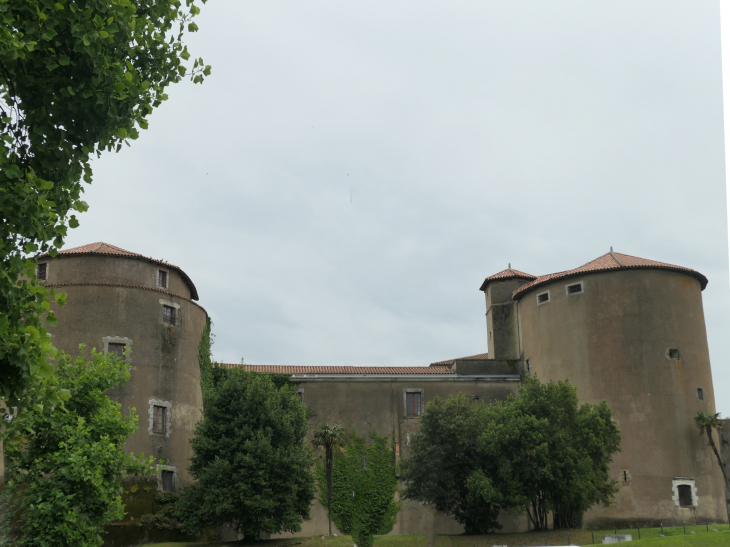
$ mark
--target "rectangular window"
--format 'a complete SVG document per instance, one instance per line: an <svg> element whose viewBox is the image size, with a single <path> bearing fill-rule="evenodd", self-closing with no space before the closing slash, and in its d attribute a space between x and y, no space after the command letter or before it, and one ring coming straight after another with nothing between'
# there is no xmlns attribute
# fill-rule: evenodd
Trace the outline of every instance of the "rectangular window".
<svg viewBox="0 0 730 547"><path fill-rule="evenodd" d="M117 357L124 357L124 352L127 344L121 343L109 343L108 346L107 354Z"/></svg>
<svg viewBox="0 0 730 547"><path fill-rule="evenodd" d="M37 265L37 279L40 281L46 281L47 279L47 263L41 263Z"/></svg>
<svg viewBox="0 0 730 547"><path fill-rule="evenodd" d="M421 398L422 394L419 392L406 392L406 413L408 417L415 417L421 414L422 403Z"/></svg>
<svg viewBox="0 0 730 547"><path fill-rule="evenodd" d="M689 485L678 485L677 488L679 496L679 501L680 507L693 507L692 492L692 487Z"/></svg>
<svg viewBox="0 0 730 547"><path fill-rule="evenodd" d="M303 404L303 391L304 390L300 389L297 391L297 395L301 403L302 402Z"/></svg>
<svg viewBox="0 0 730 547"><path fill-rule="evenodd" d="M170 306L164 305L163 308L163 323L171 325L175 325L176 313L176 309Z"/></svg>
<svg viewBox="0 0 730 547"><path fill-rule="evenodd" d="M537 304L539 305L550 302L550 295L549 291L547 291L537 295Z"/></svg>
<svg viewBox="0 0 730 547"><path fill-rule="evenodd" d="M174 491L174 473L175 472L171 471L161 470L162 485L163 491L170 492Z"/></svg>
<svg viewBox="0 0 730 547"><path fill-rule="evenodd" d="M166 412L167 408L162 406L153 406L153 433L166 433Z"/></svg>
<svg viewBox="0 0 730 547"><path fill-rule="evenodd" d="M678 349L674 348L670 348L668 351L669 357L671 359L679 359L680 355L680 353Z"/></svg>
<svg viewBox="0 0 730 547"><path fill-rule="evenodd" d="M704 401L704 392L702 388L697 388L697 396L699 400Z"/></svg>
<svg viewBox="0 0 730 547"><path fill-rule="evenodd" d="M162 270L158 270L158 278L157 283L159 287L163 288L167 288L168 274L167 272Z"/></svg>
<svg viewBox="0 0 730 547"><path fill-rule="evenodd" d="M566 285L566 293L567 295L578 294L583 292L583 288L582 283L573 283L575 284Z"/></svg>

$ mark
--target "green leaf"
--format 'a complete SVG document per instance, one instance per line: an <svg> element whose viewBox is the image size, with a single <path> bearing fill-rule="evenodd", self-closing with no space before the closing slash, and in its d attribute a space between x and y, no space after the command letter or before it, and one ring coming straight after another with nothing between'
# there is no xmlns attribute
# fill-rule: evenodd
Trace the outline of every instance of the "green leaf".
<svg viewBox="0 0 730 547"><path fill-rule="evenodd" d="M66 55L60 55L58 58L58 64L62 66L66 66L70 64L70 58Z"/></svg>

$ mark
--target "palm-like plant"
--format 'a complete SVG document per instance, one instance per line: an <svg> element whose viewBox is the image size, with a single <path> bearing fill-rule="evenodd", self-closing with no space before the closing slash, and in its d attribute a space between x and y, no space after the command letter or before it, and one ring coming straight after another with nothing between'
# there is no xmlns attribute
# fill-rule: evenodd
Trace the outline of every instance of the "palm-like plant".
<svg viewBox="0 0 730 547"><path fill-rule="evenodd" d="M712 430L718 430L723 428L723 424L720 417L720 413L713 414L702 411L698 411L695 417L695 421L700 429L700 435L706 434L710 444L713 450L718 462L726 484L730 486L726 472L724 463L716 447L712 434Z"/></svg>
<svg viewBox="0 0 730 547"><path fill-rule="evenodd" d="M332 536L331 525L331 509L333 493L332 482L333 456L334 450L343 448L346 445L343 428L339 425L320 424L315 430L312 442L315 447L323 447L325 451L325 465L327 489L327 495L329 535Z"/></svg>

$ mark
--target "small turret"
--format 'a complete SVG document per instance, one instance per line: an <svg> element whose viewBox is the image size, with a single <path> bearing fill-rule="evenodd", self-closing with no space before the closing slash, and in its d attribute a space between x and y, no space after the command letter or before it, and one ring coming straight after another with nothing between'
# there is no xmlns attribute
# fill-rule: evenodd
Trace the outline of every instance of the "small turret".
<svg viewBox="0 0 730 547"><path fill-rule="evenodd" d="M512 300L513 291L537 278L534 276L511 268L511 263L507 269L486 278L479 289L485 293L488 346L488 352L491 359L500 360L520 360L519 343L519 328L516 307L516 302Z"/></svg>

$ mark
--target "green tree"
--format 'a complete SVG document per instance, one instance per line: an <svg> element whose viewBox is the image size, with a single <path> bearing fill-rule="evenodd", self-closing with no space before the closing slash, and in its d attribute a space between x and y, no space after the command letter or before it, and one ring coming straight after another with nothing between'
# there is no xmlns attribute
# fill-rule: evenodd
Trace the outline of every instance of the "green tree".
<svg viewBox="0 0 730 547"><path fill-rule="evenodd" d="M393 439L388 447L388 436L378 436L374 430L369 435L370 442L366 442L366 438L357 436L354 432L349 435L344 450L337 450L332 453L335 463L331 479L328 481L326 464L318 463L316 468L320 489L320 500L323 504L331 499L326 499L329 485L334 489L330 504L335 522L342 533L352 535L357 547L372 547L374 534L386 534L392 530L400 505L394 498L398 485Z"/></svg>
<svg viewBox="0 0 730 547"><path fill-rule="evenodd" d="M100 353L92 352L88 361L83 354L73 361L66 355L59 356L52 373L42 381L70 391L71 397L64 405L39 407L20 414L14 421L15 430L22 434L24 442L11 444L6 452L8 462L7 487L3 495L11 521L5 530L14 530L14 538L3 538L16 546L54 547L102 545L101 528L105 523L123 518L121 477L127 474L149 474L152 462L126 454L124 448L126 440L137 428L137 417L133 408L126 417L121 414L121 404L112 401L105 392L129 380L129 366L121 359L105 359Z"/></svg>
<svg viewBox="0 0 730 547"><path fill-rule="evenodd" d="M324 447L325 457L326 491L326 495L328 514L328 535L332 536L331 523L331 511L333 491L332 480L333 456L334 451L343 448L346 443L343 430L340 425L336 425L320 424L314 431L312 443L315 447Z"/></svg>
<svg viewBox="0 0 730 547"><path fill-rule="evenodd" d="M444 401L437 397L428 403L419 420L419 431L411 436L411 456L401 462L401 478L405 484L404 497L433 505L439 511L447 512L464 525L467 534L479 534L502 528L497 521L498 505L470 495L467 482L471 474L480 467L477 451L477 440L479 433L478 413L485 407L460 393Z"/></svg>
<svg viewBox="0 0 730 547"><path fill-rule="evenodd" d="M303 442L307 431L308 414L293 385L276 386L270 377L231 368L206 395L203 419L197 424L191 444L194 453L189 470L197 482L183 491L177 504L178 514L188 532L197 533L204 527L231 524L248 539L258 538L259 533L298 532L302 521L309 518L310 504L315 492L311 448Z"/></svg>
<svg viewBox="0 0 730 547"><path fill-rule="evenodd" d="M554 528L571 527L590 506L600 503L609 506L616 489L616 482L610 478L609 469L613 454L620 450L620 433L611 420L612 413L605 401L595 405L585 404L578 408L577 390L567 381L540 383L538 379L527 377L520 389L520 397L485 405L478 417L477 467L468 479L469 496L474 502L491 503L511 511L526 511L534 529L548 529L548 515L552 510Z"/></svg>
<svg viewBox="0 0 730 547"><path fill-rule="evenodd" d="M183 43L183 33L198 30L192 19L200 10L191 0L138 0L0 0L0 220L0 394L9 406L27 408L35 404L57 404L63 396L51 383L34 381L53 373L48 360L54 353L44 322L53 326L55 319L48 304L58 297L35 280L33 253L48 253L53 256L62 245L68 228L77 227L76 212L84 212L88 206L81 198L83 181L91 183L90 156L118 149L138 137L138 128L147 129L149 114L166 99L167 85L180 81L188 72L183 62L191 57ZM198 84L210 72L210 68L196 58L188 75Z"/></svg>

